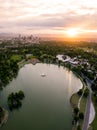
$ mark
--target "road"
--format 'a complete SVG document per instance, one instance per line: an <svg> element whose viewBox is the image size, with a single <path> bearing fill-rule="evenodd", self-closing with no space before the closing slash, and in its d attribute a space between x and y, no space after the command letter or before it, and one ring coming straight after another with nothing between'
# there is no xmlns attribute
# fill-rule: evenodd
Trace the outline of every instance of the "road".
<svg viewBox="0 0 97 130"><path fill-rule="evenodd" d="M91 87L91 83L87 78L86 80L87 86L89 90L89 94L87 98L86 109L84 120L83 126L82 130L87 130L89 125L89 122L90 110L92 100L91 99L92 91Z"/></svg>

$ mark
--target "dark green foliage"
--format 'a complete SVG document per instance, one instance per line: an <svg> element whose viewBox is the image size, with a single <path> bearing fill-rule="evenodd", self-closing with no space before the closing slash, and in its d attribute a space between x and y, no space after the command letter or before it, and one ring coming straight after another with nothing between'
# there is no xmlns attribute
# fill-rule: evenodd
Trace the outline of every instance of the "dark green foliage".
<svg viewBox="0 0 97 130"><path fill-rule="evenodd" d="M83 120L84 119L84 115L81 111L81 113L79 113L79 119Z"/></svg>
<svg viewBox="0 0 97 130"><path fill-rule="evenodd" d="M9 59L7 59L7 54L6 57L3 58L3 60L1 54L0 57L1 55L0 60L1 58L0 63L0 87L2 90L2 87L7 85L13 78L14 77L16 77L18 73L19 68L18 67L17 63L16 62Z"/></svg>
<svg viewBox="0 0 97 130"><path fill-rule="evenodd" d="M93 93L94 97L97 97L97 91L96 91Z"/></svg>
<svg viewBox="0 0 97 130"><path fill-rule="evenodd" d="M20 108L22 104L21 101L24 97L24 95L23 91L19 91L17 94L17 92L15 93L11 93L8 97L8 102L7 100L9 108L11 110L15 109Z"/></svg>
<svg viewBox="0 0 97 130"><path fill-rule="evenodd" d="M79 119L79 117L78 116L74 116L74 120L76 124Z"/></svg>
<svg viewBox="0 0 97 130"><path fill-rule="evenodd" d="M83 90L81 89L76 93L80 96L81 96L83 92Z"/></svg>
<svg viewBox="0 0 97 130"><path fill-rule="evenodd" d="M74 108L74 113L77 115L79 111L79 108L77 107Z"/></svg>
<svg viewBox="0 0 97 130"><path fill-rule="evenodd" d="M0 119L3 115L3 110L1 106L0 109Z"/></svg>
<svg viewBox="0 0 97 130"><path fill-rule="evenodd" d="M81 130L81 126L79 124L77 127L77 130Z"/></svg>
<svg viewBox="0 0 97 130"><path fill-rule="evenodd" d="M95 78L94 82L92 84L92 90L96 92L97 92L97 78Z"/></svg>
<svg viewBox="0 0 97 130"><path fill-rule="evenodd" d="M21 101L24 97L24 95L23 91L20 90L17 94L17 98L18 96Z"/></svg>
<svg viewBox="0 0 97 130"><path fill-rule="evenodd" d="M84 94L84 95L86 98L89 94L89 90L87 89L85 89Z"/></svg>

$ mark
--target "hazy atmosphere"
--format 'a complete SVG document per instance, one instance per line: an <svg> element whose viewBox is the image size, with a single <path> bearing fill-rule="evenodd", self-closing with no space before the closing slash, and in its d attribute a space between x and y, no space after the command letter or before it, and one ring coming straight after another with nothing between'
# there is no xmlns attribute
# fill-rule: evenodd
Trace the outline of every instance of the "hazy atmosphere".
<svg viewBox="0 0 97 130"><path fill-rule="evenodd" d="M28 0L30 1L24 0L0 0L0 32L3 33L11 33L34 34L56 34L60 36L68 37L73 36L76 34L76 37L87 37L95 38L97 34L97 1L95 0L69 0Z"/></svg>
<svg viewBox="0 0 97 130"><path fill-rule="evenodd" d="M97 0L0 0L0 130L97 130Z"/></svg>

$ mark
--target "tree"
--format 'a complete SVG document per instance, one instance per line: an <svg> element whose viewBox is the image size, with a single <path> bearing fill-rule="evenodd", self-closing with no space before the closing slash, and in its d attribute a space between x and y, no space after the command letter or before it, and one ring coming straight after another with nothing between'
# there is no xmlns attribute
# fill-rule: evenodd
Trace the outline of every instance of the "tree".
<svg viewBox="0 0 97 130"><path fill-rule="evenodd" d="M74 116L74 120L76 124L79 119L79 117L78 116Z"/></svg>
<svg viewBox="0 0 97 130"><path fill-rule="evenodd" d="M24 97L24 92L20 90L18 93L19 98L21 101Z"/></svg>
<svg viewBox="0 0 97 130"><path fill-rule="evenodd" d="M83 92L83 90L81 89L76 93L80 96L81 96Z"/></svg>
<svg viewBox="0 0 97 130"><path fill-rule="evenodd" d="M8 97L8 101L7 101L9 109L11 110L20 108L22 104L21 101L24 97L24 95L23 91L21 91L14 93L12 92Z"/></svg>
<svg viewBox="0 0 97 130"><path fill-rule="evenodd" d="M81 113L79 113L79 119L83 120L84 119L84 115L81 111Z"/></svg>
<svg viewBox="0 0 97 130"><path fill-rule="evenodd" d="M89 94L89 90L87 89L85 89L84 94L84 95L86 98Z"/></svg>
<svg viewBox="0 0 97 130"><path fill-rule="evenodd" d="M74 113L77 115L79 111L79 108L77 107L74 108Z"/></svg>
<svg viewBox="0 0 97 130"><path fill-rule="evenodd" d="M4 115L4 112L1 106L0 109L0 117L1 119Z"/></svg>
<svg viewBox="0 0 97 130"><path fill-rule="evenodd" d="M79 124L77 127L77 130L81 130L81 126Z"/></svg>

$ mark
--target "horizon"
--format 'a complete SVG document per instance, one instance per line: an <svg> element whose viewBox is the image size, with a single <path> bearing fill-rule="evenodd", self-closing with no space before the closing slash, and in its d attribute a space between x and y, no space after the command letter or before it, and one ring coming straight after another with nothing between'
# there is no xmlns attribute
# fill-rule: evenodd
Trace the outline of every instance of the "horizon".
<svg viewBox="0 0 97 130"><path fill-rule="evenodd" d="M16 33L18 34L14 33L0 33L0 39L3 39L1 40L5 39L6 39L6 40L10 38L14 38L17 37L18 38L21 34L21 37L25 37L23 36L28 37L32 35L34 37L40 38L40 40L42 40L47 41L45 40L50 41L50 40L57 41L72 42L93 42L97 43L97 38L92 38L82 37L84 38L76 37L65 37L61 35L46 34L41 34L43 35L39 34L24 34Z"/></svg>

